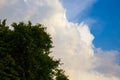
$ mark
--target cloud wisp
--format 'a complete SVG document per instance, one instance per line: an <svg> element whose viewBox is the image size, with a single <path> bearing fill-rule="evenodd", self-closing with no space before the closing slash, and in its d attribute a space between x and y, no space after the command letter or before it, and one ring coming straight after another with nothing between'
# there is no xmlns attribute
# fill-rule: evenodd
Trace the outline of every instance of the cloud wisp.
<svg viewBox="0 0 120 80"><path fill-rule="evenodd" d="M66 13L60 1L61 0L20 0L22 1L16 0L16 3L12 3L11 5L7 5L12 7L11 8L3 6L6 5L8 0L5 0L4 4L0 2L0 8L2 12L0 12L1 17L4 18L8 18L9 22L14 20L15 21L23 21L30 20L35 23L39 23L38 22L42 23L46 26L48 26L47 28L49 33L50 33L53 38L54 46L55 46L52 51L53 51L52 56L56 56L54 57L62 59L60 60L65 64L61 66L66 70L66 71L69 76L70 80L120 80L120 66L115 63L117 54L119 54L119 52L115 51L103 51L100 49L96 49L94 46L92 42L94 38L94 37L90 32L89 26L83 22L79 23L77 23L69 22L66 17ZM10 11L8 16L7 12Z"/></svg>
<svg viewBox="0 0 120 80"><path fill-rule="evenodd" d="M61 0L64 5L64 6L66 9L67 18L73 21L77 19L75 18L78 17L79 14L79 18L80 17L84 16L85 12L90 9L93 5L94 4L99 0ZM72 11L71 12L71 10L72 10Z"/></svg>

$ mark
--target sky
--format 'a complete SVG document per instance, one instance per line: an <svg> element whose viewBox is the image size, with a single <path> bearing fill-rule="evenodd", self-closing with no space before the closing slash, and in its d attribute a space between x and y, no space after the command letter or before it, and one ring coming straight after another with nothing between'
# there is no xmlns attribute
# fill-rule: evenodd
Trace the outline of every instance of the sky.
<svg viewBox="0 0 120 80"><path fill-rule="evenodd" d="M119 33L120 29L120 9L119 11L120 4L119 6L120 1L118 0L87 0L10 0L12 1L6 0L1 0L0 3L0 19L7 19L7 24L9 24L12 22L26 21L30 20L34 23L33 24L37 23L41 23L45 25L47 28L47 30L51 35L53 42L54 47L50 56L55 56L53 57L59 59L64 63L61 67L67 72L65 73L69 75L70 80L120 80L120 64L119 66L120 60L120 46L119 48L120 42L120 37Z"/></svg>
<svg viewBox="0 0 120 80"><path fill-rule="evenodd" d="M97 28L98 27L100 26L96 24L101 24L99 25L103 27L102 28L100 33L96 31L99 31L99 29L96 29L98 28L92 30L93 33L96 37L96 41L95 39L94 44L96 44L96 47L102 47L102 49L107 50L119 50L120 52L120 46L119 48L120 42L120 33L119 35L120 29L120 8L119 10L120 5L118 4L120 4L120 0L107 0L101 1L101 0L99 1L95 4L93 8L90 12L89 16L95 19L98 19L97 23L95 24ZM98 43L99 42L101 43Z"/></svg>
<svg viewBox="0 0 120 80"><path fill-rule="evenodd" d="M67 17L69 21L78 22L82 21L81 20L85 21L89 26L90 24L91 29L91 33L95 36L95 40L93 42L96 47L100 47L104 50L119 50L120 52L120 46L119 48L120 42L120 33L119 35L120 29L120 7L119 3L120 5L120 0L93 0L96 2L92 4L94 5L89 5L91 6L86 8L88 9L86 9L82 10L84 9L78 10L79 9L80 9L82 5L78 5L82 2L82 3L88 1L92 1L90 0L74 0L76 1L70 0L62 0L63 2L63 4L66 9L67 13ZM72 12L71 9L71 8L74 8ZM83 12L85 14L80 14ZM88 5L92 3L90 3L87 5L90 6ZM76 7L78 8L75 8Z"/></svg>

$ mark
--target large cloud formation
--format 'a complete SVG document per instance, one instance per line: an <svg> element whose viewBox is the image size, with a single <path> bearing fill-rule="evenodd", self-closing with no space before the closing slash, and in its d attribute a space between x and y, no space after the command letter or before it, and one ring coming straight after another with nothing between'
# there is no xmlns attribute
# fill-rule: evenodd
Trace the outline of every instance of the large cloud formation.
<svg viewBox="0 0 120 80"><path fill-rule="evenodd" d="M48 31L51 35L53 39L54 45L55 46L52 51L53 51L52 56L55 56L55 58L60 58L63 63L62 68L64 68L69 76L70 80L120 80L120 67L117 63L116 65L116 56L120 53L116 51L103 51L100 49L95 48L92 42L94 38L94 37L90 32L89 26L83 22L79 23L77 23L69 22L66 17L66 11L63 7L60 1L61 0L12 0L9 5L9 0L2 0L0 3L0 18L6 18L8 19L8 23L15 21L25 21L30 20L34 23L38 23L38 22L42 23L46 26L47 26ZM91 6L93 1L94 3L94 0L91 0L91 4ZM86 5L88 1L89 3L90 1L88 0L89 1L86 0ZM83 6L84 7L87 5Z"/></svg>

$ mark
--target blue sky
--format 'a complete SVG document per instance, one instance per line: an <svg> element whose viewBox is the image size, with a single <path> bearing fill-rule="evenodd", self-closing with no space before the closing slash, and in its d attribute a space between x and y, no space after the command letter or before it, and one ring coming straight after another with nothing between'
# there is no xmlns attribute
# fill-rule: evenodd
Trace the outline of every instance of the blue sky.
<svg viewBox="0 0 120 80"><path fill-rule="evenodd" d="M111 49L119 50L120 52L120 0L99 0L93 7L90 12L89 15L91 17L95 19L98 19L97 23L93 25L93 28L91 30L94 35L95 35L96 39L94 41L94 45L95 43L96 47L102 47L102 49L109 50L113 50ZM99 27L98 29L96 28L101 26L102 27L102 31L99 33L98 33L99 31Z"/></svg>
<svg viewBox="0 0 120 80"><path fill-rule="evenodd" d="M78 6L81 6L81 2L83 1L79 0L74 0L76 1L69 0L71 1L67 0L63 0L63 4L66 9L67 14L67 18L71 21L75 22L79 22L84 21L90 25L91 31L95 37L94 41L93 42L95 46L95 47L99 47L103 49L104 50L116 50L120 51L120 0L97 0L93 5L86 9L80 12L76 12L74 9L72 12L71 8L71 4L73 8L77 7L79 10ZM73 16L72 15L74 15L74 13L77 13L77 15ZM80 13L84 12L83 13L83 14ZM70 17L71 15L72 17ZM77 5L74 5L75 4Z"/></svg>

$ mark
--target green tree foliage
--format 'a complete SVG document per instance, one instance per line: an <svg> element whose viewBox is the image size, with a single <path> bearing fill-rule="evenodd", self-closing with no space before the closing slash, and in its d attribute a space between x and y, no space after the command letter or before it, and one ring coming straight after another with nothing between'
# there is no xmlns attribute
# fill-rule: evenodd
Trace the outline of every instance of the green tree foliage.
<svg viewBox="0 0 120 80"><path fill-rule="evenodd" d="M64 73L65 72L61 69L57 69L56 78L56 80L69 80Z"/></svg>
<svg viewBox="0 0 120 80"><path fill-rule="evenodd" d="M3 20L0 24L0 80L68 80L67 76L65 75L63 70L62 69L58 69L60 64L60 60L56 60L49 56L50 52L51 54L50 50L52 47L52 43L50 35L46 32L46 28L42 25L41 24L37 24L33 26L31 22L29 20L28 24L26 24L23 22L18 23L14 23L10 26L14 29L13 30L8 26L6 26L6 20Z"/></svg>

